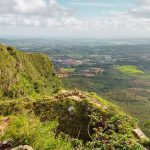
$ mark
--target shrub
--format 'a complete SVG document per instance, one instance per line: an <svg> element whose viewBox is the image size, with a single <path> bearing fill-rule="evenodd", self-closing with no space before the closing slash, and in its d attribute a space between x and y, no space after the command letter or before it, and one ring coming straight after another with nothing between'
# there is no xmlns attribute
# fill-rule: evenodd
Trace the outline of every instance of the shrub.
<svg viewBox="0 0 150 150"><path fill-rule="evenodd" d="M8 46L7 49L10 54L14 56L16 55L16 51L15 48L11 47Z"/></svg>
<svg viewBox="0 0 150 150"><path fill-rule="evenodd" d="M42 123L36 118L32 116L23 115L19 115L17 116L13 116L9 117L11 118L10 126L7 129L4 135L1 135L0 139L3 140L12 139L13 137L14 142L14 146L23 145L28 144L26 145L30 145L36 150L59 150L57 149L61 150L65 149L66 150L71 150L71 143L68 141L59 136L56 139L54 131L57 126L57 123L55 122L50 122Z"/></svg>

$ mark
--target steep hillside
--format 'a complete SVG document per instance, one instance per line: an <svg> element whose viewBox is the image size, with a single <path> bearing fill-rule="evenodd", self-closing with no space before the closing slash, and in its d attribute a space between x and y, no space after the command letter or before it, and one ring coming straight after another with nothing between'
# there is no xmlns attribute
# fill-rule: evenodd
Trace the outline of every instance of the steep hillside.
<svg viewBox="0 0 150 150"><path fill-rule="evenodd" d="M58 78L56 77L54 69L52 64L47 56L43 54L36 54L26 53L16 50L15 48L6 46L0 45L0 97L15 98L17 98L27 96L34 96L37 94L43 94L57 92L59 89L61 85L59 84L61 84Z"/></svg>
<svg viewBox="0 0 150 150"><path fill-rule="evenodd" d="M34 54L18 51L14 48L5 46L0 46L0 88L1 92L0 107L0 150L10 149L15 150L21 148L11 149L20 145L28 145L32 146L34 150L89 150L93 149L110 150L144 150L146 146L149 149L149 140L139 128L136 120L122 112L117 107L101 97L100 97L93 93L83 92L76 90L59 90L61 86L59 79L55 75L52 63L49 60L48 56L41 54ZM33 98L27 98L31 96Z"/></svg>
<svg viewBox="0 0 150 150"><path fill-rule="evenodd" d="M148 143L149 139L145 136L139 128L138 129L137 121L129 116L123 113L115 106L93 93L88 93L75 90L76 91L61 91L55 95L46 97L42 99L33 100L23 99L16 101L15 100L3 101L0 104L0 115L6 116L11 120L8 126L5 130L6 132L0 136L1 140L13 139L13 146L23 145L27 144L31 146L36 150L59 150L57 149L64 150L64 147L66 140L70 147L65 149L72 150L88 150L100 148L102 150L144 150L144 146L149 147ZM57 125L53 126L50 124L57 120ZM56 146L60 146L60 139L62 144L59 148Z"/></svg>

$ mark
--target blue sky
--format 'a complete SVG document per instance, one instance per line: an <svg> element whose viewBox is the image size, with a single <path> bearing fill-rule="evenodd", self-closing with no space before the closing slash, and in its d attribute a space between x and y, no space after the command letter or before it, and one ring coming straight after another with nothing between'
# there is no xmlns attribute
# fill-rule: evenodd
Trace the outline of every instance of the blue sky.
<svg viewBox="0 0 150 150"><path fill-rule="evenodd" d="M126 11L126 10L131 8L135 6L136 3L135 0L86 0L88 1L84 0L59 0L60 4L73 10L75 10L74 14L75 13L78 17L98 17L102 15L102 16L107 15L113 11L114 12L119 12Z"/></svg>
<svg viewBox="0 0 150 150"><path fill-rule="evenodd" d="M150 0L0 0L0 37L8 36L17 37L22 37L20 36L29 37L49 37L53 36L66 37L77 37L111 38L141 38L150 37Z"/></svg>

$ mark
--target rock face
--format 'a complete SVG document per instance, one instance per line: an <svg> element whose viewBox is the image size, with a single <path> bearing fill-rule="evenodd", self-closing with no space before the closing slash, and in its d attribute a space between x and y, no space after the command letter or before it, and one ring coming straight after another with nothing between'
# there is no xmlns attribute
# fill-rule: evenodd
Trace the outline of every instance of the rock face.
<svg viewBox="0 0 150 150"><path fill-rule="evenodd" d="M73 115L75 111L75 108L72 106L71 105L68 109L68 112L71 114L69 115Z"/></svg>
<svg viewBox="0 0 150 150"><path fill-rule="evenodd" d="M23 145L25 146L19 146L15 148L10 149L12 150L33 150L33 148L27 145Z"/></svg>
<svg viewBox="0 0 150 150"><path fill-rule="evenodd" d="M3 122L0 124L0 135L4 133L4 131L7 127L9 123L10 119L9 121L9 118L5 118L1 121Z"/></svg>
<svg viewBox="0 0 150 150"><path fill-rule="evenodd" d="M3 97L12 98L18 98L27 96L31 96L37 94L41 94L57 92L61 86L60 80L59 80L55 74L55 71L53 66L48 56L43 54L39 54L35 53L35 54L31 53L27 53L20 51L16 50L15 48L6 46L0 45L0 98L5 98Z"/></svg>
<svg viewBox="0 0 150 150"><path fill-rule="evenodd" d="M133 132L139 139L144 140L148 140L148 139L144 133L142 132L140 128L135 128L137 129L133 129Z"/></svg>

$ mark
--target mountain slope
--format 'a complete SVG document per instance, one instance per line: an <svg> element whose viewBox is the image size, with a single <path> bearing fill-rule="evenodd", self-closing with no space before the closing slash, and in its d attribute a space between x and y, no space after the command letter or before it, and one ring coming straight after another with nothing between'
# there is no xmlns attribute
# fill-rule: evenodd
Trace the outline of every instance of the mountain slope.
<svg viewBox="0 0 150 150"><path fill-rule="evenodd" d="M4 134L0 132L0 140L4 140L13 139L13 143L10 148L20 145L31 145L36 150L63 150L66 143L68 145L66 149L71 150L89 150L93 149L110 150L144 150L144 146L148 146L149 140L138 127L136 120L120 111L117 107L101 97L100 97L93 93L83 92L76 90L72 91L60 90L61 86L59 79L55 76L55 72L52 64L47 55L39 54L27 53L19 51L14 48L0 45L0 96L0 120L2 120L0 126L4 130ZM53 126L53 122L57 122L57 126ZM0 142L0 146L4 146ZM27 98L31 96L33 98Z"/></svg>
<svg viewBox="0 0 150 150"><path fill-rule="evenodd" d="M26 53L16 50L15 48L6 46L0 45L0 97L17 98L25 96L33 96L37 94L41 94L52 93L58 91L61 85L61 84L58 78L56 77L54 69L52 64L49 59L47 55L41 54L36 54Z"/></svg>
<svg viewBox="0 0 150 150"><path fill-rule="evenodd" d="M75 90L76 91L61 91L57 94L36 100L23 99L19 101L12 100L0 102L0 115L8 116L11 120L10 126L9 126L4 135L0 136L0 138L5 140L10 139L14 139L15 146L27 144L31 145L32 147L36 149L35 143L40 142L45 139L43 137L51 138L48 131L45 134L44 129L46 124L57 120L58 124L53 130L54 134L56 137L60 135L65 138L68 134L68 141L71 143L72 147L70 150L74 149L79 150L89 150L98 148L102 150L123 150L121 149L130 150L144 150L144 146L148 146L148 142L149 140L142 132L138 127L136 120L120 111L117 107L100 97L93 93L88 93ZM37 141L31 137L30 133L34 135L28 126L18 125L18 122L14 122L14 118L13 116L17 117L16 113L17 114L22 114L23 117L26 112L29 118L28 121L32 123L35 129L34 120L36 124L37 117L40 122L45 125L38 129L41 135L41 141ZM49 147L47 143L47 150L52 150L53 148ZM44 150L43 146L41 142L41 148ZM15 131L13 130L15 125ZM24 130L22 128L28 128ZM19 121L20 116L17 120ZM25 141L27 138L27 142ZM21 141L20 143L17 141Z"/></svg>

